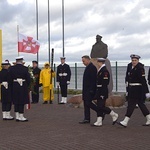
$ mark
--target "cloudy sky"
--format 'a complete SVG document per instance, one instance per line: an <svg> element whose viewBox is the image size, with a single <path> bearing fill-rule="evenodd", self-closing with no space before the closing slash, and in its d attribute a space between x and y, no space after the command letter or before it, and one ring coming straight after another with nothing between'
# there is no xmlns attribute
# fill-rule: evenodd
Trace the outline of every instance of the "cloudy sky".
<svg viewBox="0 0 150 150"><path fill-rule="evenodd" d="M65 12L65 54L68 62L81 62L81 56L87 54L89 55L91 50L92 45L95 43L95 37L98 33L103 36L102 41L108 45L109 53L109 59L112 61L124 61L129 60L129 54L134 53L141 55L143 61L150 65L150 1L148 0L64 0ZM3 35L3 59L8 59L11 61L13 61L17 55L17 25L19 25L19 31L26 35L32 36L36 39L36 0L0 0L0 29L2 29ZM51 48L55 48L55 62L59 61L59 57L62 56L62 0L50 0L50 12ZM48 36L47 13L48 15L47 6L48 0L38 0L39 18L39 40L41 44L39 55L39 61L42 62L48 61ZM26 61L31 61L36 58L36 55L30 54L21 53L20 55L24 55Z"/></svg>

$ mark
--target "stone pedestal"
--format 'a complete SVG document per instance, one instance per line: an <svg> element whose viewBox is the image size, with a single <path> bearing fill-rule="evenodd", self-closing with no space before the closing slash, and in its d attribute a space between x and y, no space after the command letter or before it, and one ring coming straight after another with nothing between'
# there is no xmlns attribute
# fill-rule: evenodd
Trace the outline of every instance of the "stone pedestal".
<svg viewBox="0 0 150 150"><path fill-rule="evenodd" d="M108 106L115 107L120 107L124 105L125 103L125 101L124 96L118 95L113 95L109 96L109 97L106 101L106 106L107 106L110 107ZM75 95L70 98L67 103L76 108L80 108L81 107L82 109L83 105L82 94L78 95ZM96 103L96 100L95 101Z"/></svg>

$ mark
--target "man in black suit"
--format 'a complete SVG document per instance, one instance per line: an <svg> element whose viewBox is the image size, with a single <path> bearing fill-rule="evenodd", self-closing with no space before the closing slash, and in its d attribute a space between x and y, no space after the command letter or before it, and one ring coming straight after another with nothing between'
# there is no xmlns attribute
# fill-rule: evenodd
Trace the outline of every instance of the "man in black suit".
<svg viewBox="0 0 150 150"><path fill-rule="evenodd" d="M61 58L61 63L57 68L57 86L60 86L62 98L61 103L63 104L67 103L67 90L69 83L70 85L71 72L70 67L69 65L65 63L65 57L61 57L60 60Z"/></svg>
<svg viewBox="0 0 150 150"><path fill-rule="evenodd" d="M12 87L12 100L13 102L16 115L16 121L20 121L23 122L28 121L27 118L25 118L23 114L24 114L24 105L29 103L29 93L28 88L30 84L30 75L28 71L28 68L23 65L23 58L24 57L20 56L16 58L16 62L14 66L10 67L9 72L9 83Z"/></svg>
<svg viewBox="0 0 150 150"><path fill-rule="evenodd" d="M32 60L33 69L32 73L33 71L33 75L35 79L34 78L35 81L34 82L32 94L32 103L38 103L39 101L39 78L41 69L38 68L38 62L34 60L33 62Z"/></svg>
<svg viewBox="0 0 150 150"><path fill-rule="evenodd" d="M82 97L84 104L84 119L78 123L82 124L89 123L90 123L90 108L96 111L97 111L97 109L96 105L93 104L92 101L94 97L96 89L96 84L97 70L96 68L92 63L89 56L86 55L82 57L82 61L85 66L86 66L83 76L83 82Z"/></svg>

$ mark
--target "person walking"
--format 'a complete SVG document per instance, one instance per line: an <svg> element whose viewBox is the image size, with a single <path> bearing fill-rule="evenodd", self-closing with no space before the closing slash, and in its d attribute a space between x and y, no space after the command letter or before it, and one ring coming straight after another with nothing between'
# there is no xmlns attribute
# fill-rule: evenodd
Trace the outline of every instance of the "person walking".
<svg viewBox="0 0 150 150"><path fill-rule="evenodd" d="M60 86L62 99L60 103L63 104L67 103L67 93L68 85L70 84L71 74L71 70L69 65L65 63L65 57L61 57L60 60L61 60L61 64L57 67L57 86Z"/></svg>
<svg viewBox="0 0 150 150"><path fill-rule="evenodd" d="M52 101L54 100L54 97L53 84L50 84L51 77L52 78L56 77L55 76L55 73L52 69L51 71L50 65L49 63L45 63L44 67L45 68L41 70L40 75L39 84L43 86L43 100L44 100L43 104L47 104L49 100L50 105L51 103L52 105Z"/></svg>
<svg viewBox="0 0 150 150"><path fill-rule="evenodd" d="M33 87L32 96L32 102L30 102L34 104L39 102L39 78L41 69L39 68L38 67L38 62L34 60L33 62L32 60L33 71L32 69L33 75L35 79Z"/></svg>
<svg viewBox="0 0 150 150"><path fill-rule="evenodd" d="M92 64L90 57L88 55L84 55L82 58L82 61L83 63L86 67L84 71L83 77L83 81L82 96L83 101L84 105L84 119L79 122L81 124L91 123L90 122L90 108L94 110L95 111L97 111L97 109L96 105L92 103L92 101L94 97L96 90L96 83L97 71L96 67Z"/></svg>
<svg viewBox="0 0 150 150"><path fill-rule="evenodd" d="M128 127L127 126L132 114L134 111L136 105L137 103L139 107L143 114L146 118L147 120L144 126L150 126L150 115L149 111L145 105L143 99L143 97L144 93L147 99L148 97L149 99L150 95L147 84L145 77L145 72L144 68L139 61L140 57L139 55L133 54L131 56L130 54L132 65L132 69L128 72L127 76L128 80L128 99L128 105L124 120L120 122L118 122L118 124L124 127Z"/></svg>
<svg viewBox="0 0 150 150"><path fill-rule="evenodd" d="M24 122L28 121L28 119L24 117L24 105L29 103L29 90L28 88L30 84L30 75L28 71L28 67L24 66L23 64L24 64L23 60L23 56L18 56L17 58L16 56L16 61L15 65L10 67L9 72L9 83L12 87L12 98L14 106L14 108L16 115L16 121Z"/></svg>
<svg viewBox="0 0 150 150"><path fill-rule="evenodd" d="M102 126L102 122L104 114L110 114L110 117L111 115L113 121L113 125L115 124L118 118L118 114L116 113L108 107L105 106L106 99L108 98L108 87L110 79L110 75L109 72L106 67L105 62L106 59L102 58L97 58L98 71L97 76L97 80L96 82L97 86L96 90L96 94L94 98L95 99L97 100L97 121L92 125L95 126Z"/></svg>
<svg viewBox="0 0 150 150"><path fill-rule="evenodd" d="M8 74L9 64L10 66L9 62L5 61L6 62L2 62L2 70L0 72L0 78L1 90L1 94L2 110L3 120L12 120L14 119L10 114L12 104L12 100L11 87L9 83L8 85Z"/></svg>

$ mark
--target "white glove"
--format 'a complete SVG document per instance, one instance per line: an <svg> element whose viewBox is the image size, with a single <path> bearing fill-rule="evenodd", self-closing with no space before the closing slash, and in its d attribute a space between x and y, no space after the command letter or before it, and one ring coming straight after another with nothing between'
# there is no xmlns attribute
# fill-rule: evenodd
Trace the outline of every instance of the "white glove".
<svg viewBox="0 0 150 150"><path fill-rule="evenodd" d="M128 82L126 82L126 87L128 87Z"/></svg>
<svg viewBox="0 0 150 150"><path fill-rule="evenodd" d="M67 81L67 84L70 84L70 81Z"/></svg>
<svg viewBox="0 0 150 150"><path fill-rule="evenodd" d="M128 96L128 92L126 92L126 96Z"/></svg>
<svg viewBox="0 0 150 150"><path fill-rule="evenodd" d="M8 88L8 82L2 82L2 84L7 90Z"/></svg>
<svg viewBox="0 0 150 150"><path fill-rule="evenodd" d="M101 95L100 98L103 99L104 99L104 96Z"/></svg>
<svg viewBox="0 0 150 150"><path fill-rule="evenodd" d="M60 86L60 83L58 82L56 82L57 86Z"/></svg>
<svg viewBox="0 0 150 150"><path fill-rule="evenodd" d="M146 93L146 97L147 99L150 98L150 93Z"/></svg>

